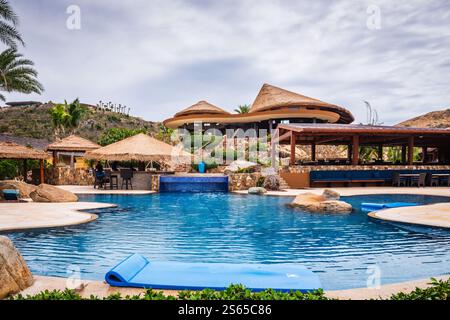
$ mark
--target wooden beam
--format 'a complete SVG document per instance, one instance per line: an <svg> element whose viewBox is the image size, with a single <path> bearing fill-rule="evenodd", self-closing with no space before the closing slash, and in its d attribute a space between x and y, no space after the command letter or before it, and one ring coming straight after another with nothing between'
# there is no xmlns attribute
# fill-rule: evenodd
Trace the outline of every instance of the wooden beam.
<svg viewBox="0 0 450 320"><path fill-rule="evenodd" d="M316 161L316 145L317 144L313 143L311 145L311 161Z"/></svg>
<svg viewBox="0 0 450 320"><path fill-rule="evenodd" d="M408 165L413 165L414 149L414 138L415 137L412 136L408 137L408 155L407 162L408 160Z"/></svg>
<svg viewBox="0 0 450 320"><path fill-rule="evenodd" d="M358 165L359 163L359 137L358 135L354 135L352 139L352 165Z"/></svg>
<svg viewBox="0 0 450 320"><path fill-rule="evenodd" d="M296 136L294 132L292 131L291 130L290 147L290 165L295 165L295 152L296 140Z"/></svg>
<svg viewBox="0 0 450 320"><path fill-rule="evenodd" d="M24 182L27 183L27 159L24 159L23 162L23 172Z"/></svg>

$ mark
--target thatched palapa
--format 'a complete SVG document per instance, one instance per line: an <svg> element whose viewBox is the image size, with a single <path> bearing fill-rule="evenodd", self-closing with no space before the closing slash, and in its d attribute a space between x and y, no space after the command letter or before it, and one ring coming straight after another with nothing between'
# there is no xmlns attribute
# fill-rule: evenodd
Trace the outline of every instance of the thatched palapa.
<svg viewBox="0 0 450 320"><path fill-rule="evenodd" d="M202 100L191 106L175 114L176 117L195 114L220 114L229 115L229 113L222 109L206 101Z"/></svg>
<svg viewBox="0 0 450 320"><path fill-rule="evenodd" d="M342 122L349 123L353 122L354 118L352 114L347 109L316 99L312 98L293 92L268 84L264 84L252 105L249 112L252 113L270 110L278 109L282 107L312 107L333 111L341 115Z"/></svg>
<svg viewBox="0 0 450 320"><path fill-rule="evenodd" d="M101 146L89 140L80 137L75 135L71 135L63 139L59 140L52 143L47 146L46 151L55 151L78 152L82 152L86 151L93 150L100 148Z"/></svg>
<svg viewBox="0 0 450 320"><path fill-rule="evenodd" d="M177 150L176 148L168 144L141 133L93 151L86 152L85 158L99 160L122 161L140 161L144 162L155 161L169 161L173 159L172 157L190 158L192 156L186 152Z"/></svg>
<svg viewBox="0 0 450 320"><path fill-rule="evenodd" d="M0 158L7 159L33 159L44 160L49 158L49 155L47 153L28 147L11 142L0 142Z"/></svg>

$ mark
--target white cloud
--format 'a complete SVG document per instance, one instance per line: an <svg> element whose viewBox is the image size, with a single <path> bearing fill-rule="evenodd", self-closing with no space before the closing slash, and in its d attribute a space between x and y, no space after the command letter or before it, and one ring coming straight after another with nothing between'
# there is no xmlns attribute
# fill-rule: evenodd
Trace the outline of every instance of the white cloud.
<svg viewBox="0 0 450 320"><path fill-rule="evenodd" d="M65 29L66 9L73 1L36 1L16 0L14 5L22 21L21 30L27 43L24 53L36 62L46 93L38 99L55 101L78 96L87 102L95 103L101 99L131 105L136 113L150 120L161 120L181 109L203 98L231 110L238 104L251 103L263 81L347 107L361 120L365 119L363 100L368 100L378 109L382 120L389 124L438 108L448 107L450 98L450 56L450 5L447 0L425 1L329 1L151 1L85 0L78 1L82 15L82 28L79 32ZM371 4L379 5L381 12L381 30L370 30L366 27L367 7ZM31 98L13 94L9 99L27 99Z"/></svg>

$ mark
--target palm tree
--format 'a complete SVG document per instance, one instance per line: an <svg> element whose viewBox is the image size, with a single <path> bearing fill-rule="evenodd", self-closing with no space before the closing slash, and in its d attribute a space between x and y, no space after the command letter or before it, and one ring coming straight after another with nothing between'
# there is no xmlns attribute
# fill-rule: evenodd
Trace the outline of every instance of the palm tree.
<svg viewBox="0 0 450 320"><path fill-rule="evenodd" d="M79 103L79 99L77 98L70 104L65 100L64 104L58 104L53 107L49 111L52 121L52 125L54 129L54 133L55 137L59 138L65 135L67 130L71 135L77 129L79 125L81 120L84 116L86 112L86 108Z"/></svg>
<svg viewBox="0 0 450 320"><path fill-rule="evenodd" d="M81 120L84 116L86 112L87 111L85 107L81 105L78 98L73 101L73 102L69 104L65 100L65 108L67 111L68 116L66 126L68 129L72 131L78 128L79 124Z"/></svg>
<svg viewBox="0 0 450 320"><path fill-rule="evenodd" d="M0 0L0 41L9 47L16 48L17 42L24 45L24 42L20 34L16 28L19 22L18 16L15 14L7 0Z"/></svg>
<svg viewBox="0 0 450 320"><path fill-rule="evenodd" d="M53 106L49 111L51 117L52 125L54 130L54 134L56 138L61 138L65 133L65 124L67 123L68 113L66 112L65 105L61 104L60 104Z"/></svg>
<svg viewBox="0 0 450 320"><path fill-rule="evenodd" d="M249 112L250 110L250 106L248 105L239 105L237 109L233 110L236 112L240 114L245 114Z"/></svg>
<svg viewBox="0 0 450 320"><path fill-rule="evenodd" d="M0 53L0 91L11 92L19 92L28 94L33 93L41 94L44 89L42 85L38 82L36 78L38 74L36 70L32 67L34 64L31 60L25 59L13 48L9 48ZM5 97L0 93L0 99L5 101Z"/></svg>

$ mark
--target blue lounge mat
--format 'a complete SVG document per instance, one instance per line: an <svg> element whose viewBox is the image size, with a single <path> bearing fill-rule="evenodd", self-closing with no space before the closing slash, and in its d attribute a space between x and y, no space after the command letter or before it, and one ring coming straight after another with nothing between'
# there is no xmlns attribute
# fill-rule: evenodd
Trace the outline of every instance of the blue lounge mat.
<svg viewBox="0 0 450 320"><path fill-rule="evenodd" d="M362 203L360 208L364 211L377 211L385 209L403 207L415 206L419 205L417 203L403 202L394 202L390 203Z"/></svg>
<svg viewBox="0 0 450 320"><path fill-rule="evenodd" d="M151 262L141 255L133 254L111 269L105 276L106 282L112 286L162 289L171 290L202 290L206 288L217 290L223 290L231 284L242 284L253 291L260 291L270 288L279 291L299 290L303 292L311 291L322 287L319 278L311 271L302 266L289 264L234 264L212 263L188 263L166 262Z"/></svg>

